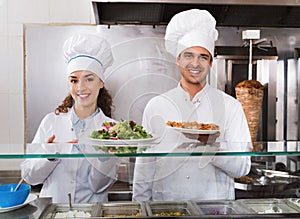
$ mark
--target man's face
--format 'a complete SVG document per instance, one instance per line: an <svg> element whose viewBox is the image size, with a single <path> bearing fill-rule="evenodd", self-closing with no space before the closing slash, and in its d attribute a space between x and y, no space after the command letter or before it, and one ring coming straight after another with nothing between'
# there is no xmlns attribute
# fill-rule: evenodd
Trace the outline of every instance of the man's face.
<svg viewBox="0 0 300 219"><path fill-rule="evenodd" d="M199 84L203 86L206 84L206 78L208 74L210 71L212 65L212 61L210 53L204 48L203 47L195 46L196 47L191 47L186 49L180 53L179 57L177 58L176 63L178 66L180 70L182 76L182 80L185 80L186 83L191 84Z"/></svg>

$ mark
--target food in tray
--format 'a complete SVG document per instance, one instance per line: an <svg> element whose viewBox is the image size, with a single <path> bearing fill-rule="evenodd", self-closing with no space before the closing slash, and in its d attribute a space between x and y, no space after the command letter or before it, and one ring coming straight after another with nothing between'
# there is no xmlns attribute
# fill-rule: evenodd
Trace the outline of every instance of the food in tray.
<svg viewBox="0 0 300 219"><path fill-rule="evenodd" d="M237 182L246 183L257 182L257 179L247 176L243 176L239 178L235 178L236 183Z"/></svg>
<svg viewBox="0 0 300 219"><path fill-rule="evenodd" d="M195 122L184 122L168 121L166 124L171 127L180 128L190 129L203 130L219 130L220 128L219 126L213 123L200 123L193 121Z"/></svg>
<svg viewBox="0 0 300 219"><path fill-rule="evenodd" d="M67 212L58 212L56 213L54 218L72 218L76 217L77 218L87 218L91 217L91 214L87 212L78 210L75 210L71 211L71 210Z"/></svg>
<svg viewBox="0 0 300 219"><path fill-rule="evenodd" d="M136 213L134 214L127 215L125 214L112 214L105 215L103 216L111 218L126 217L139 217L142 215L140 213Z"/></svg>
<svg viewBox="0 0 300 219"><path fill-rule="evenodd" d="M272 207L263 211L256 212L259 214L265 214L276 213L274 214L278 213L282 213L283 212L282 209L276 206L274 207Z"/></svg>
<svg viewBox="0 0 300 219"><path fill-rule="evenodd" d="M187 215L178 211L174 211L176 212L162 212L153 214L153 216L185 216Z"/></svg>
<svg viewBox="0 0 300 219"><path fill-rule="evenodd" d="M210 211L210 215L227 215L227 212L223 210L213 209Z"/></svg>
<svg viewBox="0 0 300 219"><path fill-rule="evenodd" d="M93 138L97 139L124 140L143 139L152 137L151 133L150 135L146 130L144 130L142 126L136 124L136 122L131 120L129 121L123 120L125 121L113 122L105 122L102 124L103 128L98 130L93 131L90 137Z"/></svg>

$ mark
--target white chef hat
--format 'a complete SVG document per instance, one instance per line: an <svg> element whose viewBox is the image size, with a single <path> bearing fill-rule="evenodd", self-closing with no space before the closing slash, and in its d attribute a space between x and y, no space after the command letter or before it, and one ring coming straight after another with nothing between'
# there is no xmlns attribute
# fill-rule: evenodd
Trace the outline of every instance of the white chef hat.
<svg viewBox="0 0 300 219"><path fill-rule="evenodd" d="M216 24L216 20L208 11L204 10L194 9L181 12L173 16L168 25L166 29L165 38L165 42L166 50L174 56L176 57L185 49L194 46L200 46L208 50L213 58L214 52L215 42L218 37L218 32L215 28Z"/></svg>
<svg viewBox="0 0 300 219"><path fill-rule="evenodd" d="M67 71L68 75L73 72L79 70L87 70L97 74L100 79L104 81L105 77L104 76L104 72L106 68L112 65L113 61L113 57L110 44L104 39L96 35L88 34L83 34L79 33L81 34L76 34L72 36L66 40L63 47L64 55L66 59L67 63Z"/></svg>

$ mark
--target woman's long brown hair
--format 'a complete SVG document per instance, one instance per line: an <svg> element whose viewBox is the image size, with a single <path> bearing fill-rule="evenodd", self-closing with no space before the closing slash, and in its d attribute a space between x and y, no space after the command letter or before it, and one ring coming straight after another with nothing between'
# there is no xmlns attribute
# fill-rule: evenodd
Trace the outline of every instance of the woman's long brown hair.
<svg viewBox="0 0 300 219"><path fill-rule="evenodd" d="M111 117L112 105L112 98L109 93L107 89L103 87L103 88L100 89L97 101L97 105L103 112L106 116ZM74 100L71 95L70 93L63 101L61 105L58 106L55 110L55 114L58 115L61 113L67 113L69 110L74 104Z"/></svg>

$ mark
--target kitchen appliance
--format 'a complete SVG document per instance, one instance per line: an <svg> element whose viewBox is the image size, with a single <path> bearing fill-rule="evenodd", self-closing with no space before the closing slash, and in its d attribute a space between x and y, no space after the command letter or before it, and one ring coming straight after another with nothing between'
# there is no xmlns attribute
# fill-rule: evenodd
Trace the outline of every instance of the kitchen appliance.
<svg viewBox="0 0 300 219"><path fill-rule="evenodd" d="M270 47L265 50L255 47L253 48L252 65L253 65L252 72L252 79L260 81L264 87L264 94L261 117L261 121L257 141L261 141L274 140L276 137L276 86L277 60L277 51L276 47ZM249 48L245 47L229 46L216 46L216 59L218 84L218 88L235 97L234 87L241 81L248 80L249 76L248 67L249 63L248 59L249 59L248 53Z"/></svg>

